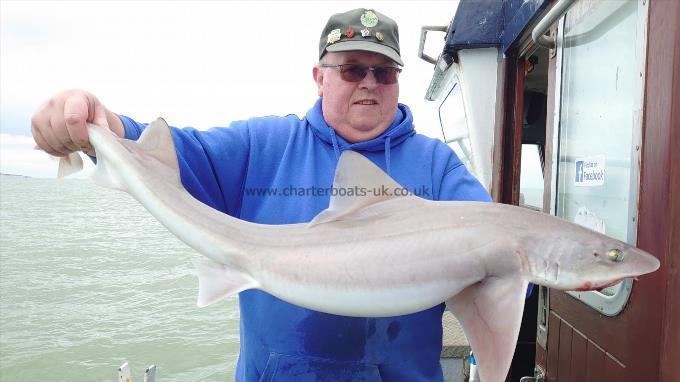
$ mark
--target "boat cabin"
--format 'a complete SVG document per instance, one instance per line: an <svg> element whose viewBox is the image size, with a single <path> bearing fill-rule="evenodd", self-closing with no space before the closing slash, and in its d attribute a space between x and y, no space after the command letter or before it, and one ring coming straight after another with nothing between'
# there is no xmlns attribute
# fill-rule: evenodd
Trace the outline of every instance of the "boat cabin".
<svg viewBox="0 0 680 382"><path fill-rule="evenodd" d="M597 291L564 292L538 287L527 301L520 336L508 381L618 381L680 381L680 173L680 1L665 0L461 0L449 26L422 28L420 57L434 65L433 75L425 97L439 104L439 117L444 138L497 201L539 210L582 225L640 247L658 257L662 267L653 273ZM445 46L435 59L422 50L426 38L437 36L445 35Z"/></svg>

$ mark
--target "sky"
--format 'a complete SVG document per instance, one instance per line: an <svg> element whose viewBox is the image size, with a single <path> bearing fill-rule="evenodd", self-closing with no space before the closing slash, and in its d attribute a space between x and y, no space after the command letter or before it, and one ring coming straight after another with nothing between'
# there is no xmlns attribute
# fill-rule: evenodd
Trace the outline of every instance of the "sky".
<svg viewBox="0 0 680 382"><path fill-rule="evenodd" d="M433 72L433 66L417 57L421 25L448 25L455 12L458 1L250 1L246 2L228 1L47 1L41 2L2 0L0 4L0 172L38 177L55 177L57 162L36 149L30 133L30 117L51 96L66 89L79 88L92 92L110 110L146 123L162 115L173 126L191 126L201 129L228 125L230 121L265 115L305 114L318 97L311 70L318 58L318 44L321 31L330 15L355 8L372 8L395 19L399 25L401 52L405 65L400 78L400 102L407 104L413 111L416 130L431 137L441 138L436 102L426 101L424 97ZM429 33L425 52L435 57L440 53L444 42L444 33Z"/></svg>

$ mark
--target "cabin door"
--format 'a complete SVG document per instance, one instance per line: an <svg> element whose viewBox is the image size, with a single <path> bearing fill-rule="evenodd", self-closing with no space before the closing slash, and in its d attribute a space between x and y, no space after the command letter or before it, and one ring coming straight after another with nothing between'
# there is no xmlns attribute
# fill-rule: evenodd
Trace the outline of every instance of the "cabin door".
<svg viewBox="0 0 680 382"><path fill-rule="evenodd" d="M640 245L639 235L641 212L641 167L643 143L643 121L649 2L645 0L621 1L581 1L576 2L554 28L557 40L556 48L548 52L549 66L548 102L546 115L547 133L544 167L544 194L542 207L544 211L632 244ZM536 365L544 373L544 381L574 382L593 381L659 381L659 356L663 294L659 290L660 275L642 276L638 281L628 280L602 290L589 292L562 292L540 288L539 294L536 353Z"/></svg>

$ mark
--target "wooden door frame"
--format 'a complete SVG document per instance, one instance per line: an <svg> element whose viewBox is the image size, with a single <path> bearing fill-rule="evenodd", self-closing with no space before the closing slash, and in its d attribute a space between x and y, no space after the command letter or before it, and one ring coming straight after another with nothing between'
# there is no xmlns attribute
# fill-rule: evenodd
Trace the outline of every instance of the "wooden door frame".
<svg viewBox="0 0 680 382"><path fill-rule="evenodd" d="M519 58L518 54L508 53L503 62L503 71L505 80L502 87L502 93L499 99L503 100L500 110L500 119L498 139L495 145L500 148L495 153L501 160L495 161L498 168L494 173L498 175L494 183L495 187L494 200L501 203L519 205L519 199L523 114L524 97L523 93L524 85L524 74L525 60Z"/></svg>
<svg viewBox="0 0 680 382"><path fill-rule="evenodd" d="M492 195L495 201L506 204L519 205L521 166L522 142L524 115L524 88L527 64L525 59L528 49L523 49L518 54L519 48L512 52L508 52L501 65L499 78L503 81L498 99L502 100L499 112L500 117L494 145L494 158L501 158L498 161L494 160L494 178ZM529 335L526 328L535 327L538 290L534 289L532 296L526 300L521 329L511 367L505 381L516 381L523 377L532 375L532 370L525 370L528 363L534 358L535 338L535 330L531 329ZM528 45L533 48L533 43Z"/></svg>
<svg viewBox="0 0 680 382"><path fill-rule="evenodd" d="M642 145L640 213L638 231L638 246L658 256L662 267L655 275L654 292L660 296L659 305L649 304L649 309L655 309L659 314L658 327L659 348L649 351L657 358L651 359L659 372L659 381L668 382L680 380L680 325L680 275L678 271L680 262L680 2L661 0L650 0L647 47L646 82L644 106Z"/></svg>

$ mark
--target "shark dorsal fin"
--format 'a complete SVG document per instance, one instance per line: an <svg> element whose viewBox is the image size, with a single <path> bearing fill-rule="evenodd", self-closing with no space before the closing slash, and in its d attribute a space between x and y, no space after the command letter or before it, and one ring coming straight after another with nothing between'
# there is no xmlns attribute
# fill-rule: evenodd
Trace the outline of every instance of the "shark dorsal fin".
<svg viewBox="0 0 680 382"><path fill-rule="evenodd" d="M170 128L162 118L159 118L145 128L138 140L134 141L117 137L109 130L93 125L87 126L99 136L108 135L114 137L107 139L107 145L115 146L119 145L125 148L132 156L137 165L144 167L151 173L176 186L181 187L180 172L173 140ZM115 171L109 171L109 166L116 166L114 162L108 163L106 154L97 153L97 167L92 176L95 183L107 187L126 190ZM92 131L90 135L92 140Z"/></svg>
<svg viewBox="0 0 680 382"><path fill-rule="evenodd" d="M167 180L177 185L181 184L178 161L171 130L167 123L164 119L159 117L145 128L138 140L134 141L120 140L124 145L133 146L135 151L142 153L147 157L151 157L168 167Z"/></svg>
<svg viewBox="0 0 680 382"><path fill-rule="evenodd" d="M340 220L350 214L370 205L398 197L413 197L410 193L406 195L399 194L395 196L395 190L404 188L372 162L361 154L351 151L345 151L341 154L336 168L331 199L328 208L317 215L308 225L312 226L333 221Z"/></svg>
<svg viewBox="0 0 680 382"><path fill-rule="evenodd" d="M170 167L178 169L178 163L174 144L170 129L167 123L164 119L159 117L148 125L136 142L137 146L142 150L153 156Z"/></svg>

